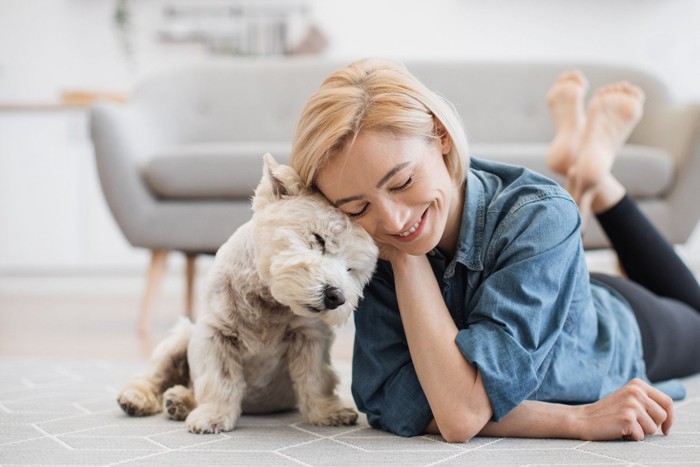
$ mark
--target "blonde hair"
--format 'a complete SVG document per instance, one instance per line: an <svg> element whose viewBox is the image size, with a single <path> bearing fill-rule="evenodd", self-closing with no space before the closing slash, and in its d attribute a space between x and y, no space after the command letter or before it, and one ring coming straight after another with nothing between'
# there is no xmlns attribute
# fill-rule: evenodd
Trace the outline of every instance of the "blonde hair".
<svg viewBox="0 0 700 467"><path fill-rule="evenodd" d="M452 104L425 86L400 63L376 59L364 59L350 64L327 77L319 89L308 100L303 110L295 132L290 162L307 187L313 188L318 170L334 155L341 150L363 130L387 130L403 136L424 136L428 138L441 138L442 127L451 140L451 149L444 157L447 168L453 181L460 185L465 177L469 162L467 139L460 119Z"/></svg>

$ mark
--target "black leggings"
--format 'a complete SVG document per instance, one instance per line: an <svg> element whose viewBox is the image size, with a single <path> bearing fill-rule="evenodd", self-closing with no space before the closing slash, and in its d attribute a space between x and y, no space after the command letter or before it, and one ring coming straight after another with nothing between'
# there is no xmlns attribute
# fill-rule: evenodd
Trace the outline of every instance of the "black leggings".
<svg viewBox="0 0 700 467"><path fill-rule="evenodd" d="M700 285L686 265L678 256L670 243L664 238L641 212L633 200L625 196L618 204L596 217L610 240L629 280L592 272L591 277L609 286L621 294L631 305L640 328L645 362L649 379L653 382L700 373Z"/></svg>

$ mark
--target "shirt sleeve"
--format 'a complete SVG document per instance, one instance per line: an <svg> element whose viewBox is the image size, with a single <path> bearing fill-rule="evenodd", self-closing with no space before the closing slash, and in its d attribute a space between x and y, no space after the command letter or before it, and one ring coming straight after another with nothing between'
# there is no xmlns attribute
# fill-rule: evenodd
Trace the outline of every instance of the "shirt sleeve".
<svg viewBox="0 0 700 467"><path fill-rule="evenodd" d="M486 250L486 263L492 270L483 272L485 279L479 284L468 306L471 311L464 329L460 330L456 338L456 343L465 358L479 369L493 412L493 420L498 421L537 389L552 356L552 348L563 328L579 276L586 271L579 230L580 218L575 204L566 196L526 199L511 209L498 224L491 242Z"/></svg>
<svg viewBox="0 0 700 467"><path fill-rule="evenodd" d="M393 284L393 275L387 262L380 261L375 275L370 283L365 289L363 299L354 313L356 331L353 358L352 393L358 409L367 415L368 422L372 427L385 430L401 436L413 436L421 434L433 416L429 404L420 384L411 360L407 341L403 328Z"/></svg>

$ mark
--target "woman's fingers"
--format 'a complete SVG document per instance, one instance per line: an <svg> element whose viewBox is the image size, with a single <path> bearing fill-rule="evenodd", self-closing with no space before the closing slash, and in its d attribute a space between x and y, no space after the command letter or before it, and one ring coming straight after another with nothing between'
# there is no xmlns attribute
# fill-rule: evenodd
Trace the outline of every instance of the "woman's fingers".
<svg viewBox="0 0 700 467"><path fill-rule="evenodd" d="M660 424L657 424L647 410L642 410L637 420L637 421L643 432L643 435L651 435L655 434L658 430Z"/></svg>
<svg viewBox="0 0 700 467"><path fill-rule="evenodd" d="M668 433L673 423L674 417L673 401L666 395L640 379L634 379L616 391L597 402L587 406L587 436L591 439L613 439L621 437L628 440L642 440L646 436L655 434L660 426L664 434Z"/></svg>
<svg viewBox="0 0 700 467"><path fill-rule="evenodd" d="M673 422L673 402L671 398L642 380L636 379L628 383L628 396L639 403L637 421L640 428L645 435L651 435L656 433L661 426L665 435L668 432Z"/></svg>
<svg viewBox="0 0 700 467"><path fill-rule="evenodd" d="M642 428L639 424L635 422L629 428L629 434L622 436L622 439L630 441L639 441L643 440L645 436L644 432Z"/></svg>
<svg viewBox="0 0 700 467"><path fill-rule="evenodd" d="M628 393L627 399L624 405L624 411L621 417L623 425L623 432L622 439L638 441L643 440L646 435L652 435L658 430L658 426L654 421L647 411L647 405L644 397L639 393L633 391Z"/></svg>
<svg viewBox="0 0 700 467"><path fill-rule="evenodd" d="M675 418L675 414L673 410L673 406L671 406L670 410L666 413L668 414L666 420L662 423L661 427L663 435L668 435L670 432L671 427Z"/></svg>
<svg viewBox="0 0 700 467"><path fill-rule="evenodd" d="M668 396L654 387L648 386L648 395L653 404L649 403L648 411L657 424L661 426L662 432L666 435L668 434L673 423L675 416L673 404L673 400Z"/></svg>

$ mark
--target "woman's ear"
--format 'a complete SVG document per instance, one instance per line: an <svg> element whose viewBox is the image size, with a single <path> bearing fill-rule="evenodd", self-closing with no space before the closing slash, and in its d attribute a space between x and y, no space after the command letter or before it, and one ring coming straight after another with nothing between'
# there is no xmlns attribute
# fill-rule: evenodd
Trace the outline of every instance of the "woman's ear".
<svg viewBox="0 0 700 467"><path fill-rule="evenodd" d="M441 152L444 155L448 154L452 148L452 142L451 138L449 134L442 123L435 117L435 131L440 140Z"/></svg>

